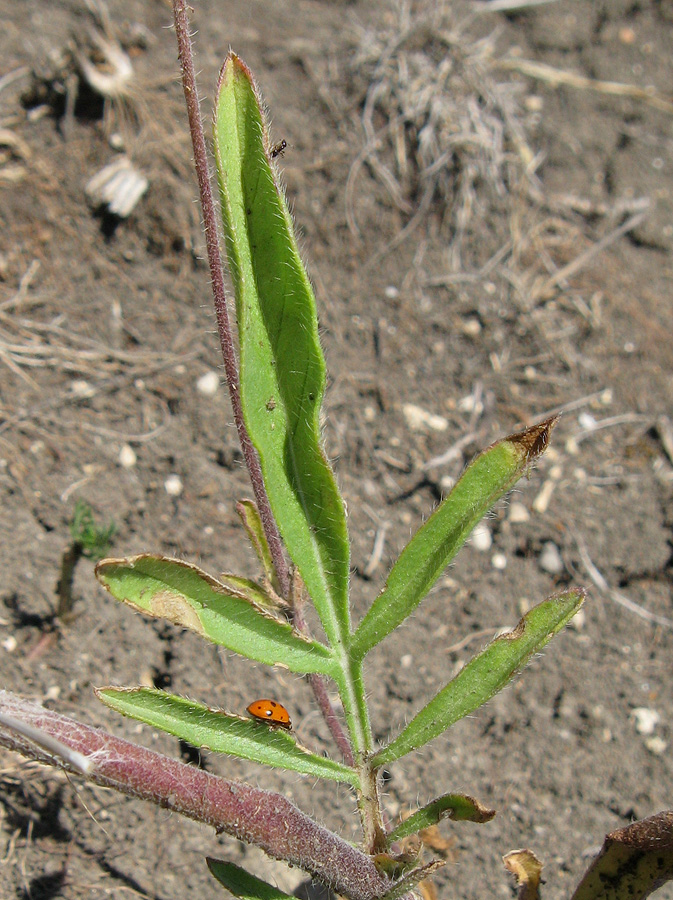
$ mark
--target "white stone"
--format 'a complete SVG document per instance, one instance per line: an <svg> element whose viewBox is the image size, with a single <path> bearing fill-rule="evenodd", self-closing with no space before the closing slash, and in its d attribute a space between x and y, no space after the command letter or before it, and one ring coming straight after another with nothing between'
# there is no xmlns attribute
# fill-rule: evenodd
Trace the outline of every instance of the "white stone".
<svg viewBox="0 0 673 900"><path fill-rule="evenodd" d="M596 420L594 416L587 412L583 412L578 415L578 423L583 430L590 431L594 430L596 426Z"/></svg>
<svg viewBox="0 0 673 900"><path fill-rule="evenodd" d="M527 508L522 502L515 501L510 504L508 512L508 518L510 522L516 524L528 522L530 519L530 514Z"/></svg>
<svg viewBox="0 0 673 900"><path fill-rule="evenodd" d="M631 715L634 720L636 731L642 735L649 736L653 734L660 721L660 715L656 710L644 707L639 707L632 710Z"/></svg>
<svg viewBox="0 0 673 900"><path fill-rule="evenodd" d="M474 548L481 552L486 552L492 547L492 537L491 532L487 524L481 521L475 528L472 534L472 544Z"/></svg>
<svg viewBox="0 0 673 900"><path fill-rule="evenodd" d="M205 396L212 397L217 393L220 385L220 376L216 371L210 370L198 378L196 384L196 388L198 392Z"/></svg>
<svg viewBox="0 0 673 900"><path fill-rule="evenodd" d="M507 556L503 553L499 552L494 554L491 560L492 567L498 570L504 570L507 565Z"/></svg>
<svg viewBox="0 0 673 900"><path fill-rule="evenodd" d="M83 379L76 379L71 384L71 393L78 398L86 399L94 395L94 390L90 383Z"/></svg>
<svg viewBox="0 0 673 900"><path fill-rule="evenodd" d="M439 432L447 431L448 425L448 420L441 416L433 414L422 408L413 404L404 404L402 410L408 426L413 431L422 431L428 429Z"/></svg>
<svg viewBox="0 0 673 900"><path fill-rule="evenodd" d="M538 561L539 565L542 570L551 574L557 575L563 572L565 567L559 550L555 543L549 541L544 544Z"/></svg>
<svg viewBox="0 0 673 900"><path fill-rule="evenodd" d="M667 748L668 744L664 739L658 736L652 736L645 741L645 745L648 750L655 755L663 755Z"/></svg>
<svg viewBox="0 0 673 900"><path fill-rule="evenodd" d="M126 443L121 448L119 454L119 463L123 468L128 469L135 467L137 460L137 455L131 446Z"/></svg>
<svg viewBox="0 0 673 900"><path fill-rule="evenodd" d="M175 497L180 496L183 490L183 483L180 477L176 474L171 474L166 479L164 485L167 495Z"/></svg>

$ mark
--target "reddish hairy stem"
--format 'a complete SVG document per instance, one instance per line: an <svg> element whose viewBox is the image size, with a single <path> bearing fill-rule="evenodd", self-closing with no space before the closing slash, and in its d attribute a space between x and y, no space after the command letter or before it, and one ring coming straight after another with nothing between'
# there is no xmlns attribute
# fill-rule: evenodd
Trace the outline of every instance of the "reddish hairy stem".
<svg viewBox="0 0 673 900"><path fill-rule="evenodd" d="M351 743L329 698L325 676L317 674L312 674L307 677L322 714L347 765L354 766L354 760ZM291 595L292 623L297 631L307 637L311 636L310 631L303 614L303 607L306 590L298 571L295 569L292 576Z"/></svg>
<svg viewBox="0 0 673 900"><path fill-rule="evenodd" d="M346 764L350 766L355 765L351 745L331 702L328 694L326 680L323 675L313 674L308 676L309 682L324 718L341 753Z"/></svg>
<svg viewBox="0 0 673 900"><path fill-rule="evenodd" d="M241 840L259 846L270 856L300 867L352 900L377 900L391 887L391 883L380 875L370 858L305 815L283 796L219 777L77 722L5 691L0 691L0 713L30 725L85 756L94 765L88 781L146 800L212 826ZM0 723L0 744L29 758L80 774L52 754Z"/></svg>
<svg viewBox="0 0 673 900"><path fill-rule="evenodd" d="M174 19L182 77L199 188L214 303L227 383L239 438L262 523L283 595L287 597L290 589L290 578L282 541L269 502L265 488L258 455L250 439L244 420L240 397L240 386L234 341L229 319L215 208L211 186L207 152L201 117L185 0L173 0Z"/></svg>

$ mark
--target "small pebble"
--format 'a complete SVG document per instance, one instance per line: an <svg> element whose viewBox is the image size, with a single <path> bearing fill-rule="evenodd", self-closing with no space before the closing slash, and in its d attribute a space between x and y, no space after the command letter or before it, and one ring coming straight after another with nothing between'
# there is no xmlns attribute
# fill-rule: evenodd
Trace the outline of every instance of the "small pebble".
<svg viewBox="0 0 673 900"><path fill-rule="evenodd" d="M403 668L409 668L412 664L413 660L413 656L410 654L405 654L400 658L400 663Z"/></svg>
<svg viewBox="0 0 673 900"><path fill-rule="evenodd" d="M393 285L388 285L384 290L384 296L388 299L396 299L399 295L399 291L397 287Z"/></svg>
<svg viewBox="0 0 673 900"><path fill-rule="evenodd" d="M57 685L51 685L47 690L44 695L44 701L54 700L58 699L61 693L61 688Z"/></svg>
<svg viewBox="0 0 673 900"><path fill-rule="evenodd" d="M645 745L648 750L655 755L663 755L667 748L667 742L659 736L654 736L649 738L645 741Z"/></svg>
<svg viewBox="0 0 673 900"><path fill-rule="evenodd" d="M164 484L167 495L175 497L180 496L183 490L183 483L180 477L176 474L172 474L167 477Z"/></svg>
<svg viewBox="0 0 673 900"><path fill-rule="evenodd" d="M211 370L199 377L196 383L196 388L198 392L205 396L213 397L217 392L220 385L220 375L215 371Z"/></svg>
<svg viewBox="0 0 673 900"><path fill-rule="evenodd" d="M497 570L504 570L507 565L507 556L503 553L499 552L494 554L491 560L492 567Z"/></svg>
<svg viewBox="0 0 673 900"><path fill-rule="evenodd" d="M578 423L583 430L587 431L591 431L595 429L597 423L594 416L587 412L581 412L578 417Z"/></svg>
<svg viewBox="0 0 673 900"><path fill-rule="evenodd" d="M475 318L468 318L463 321L461 325L461 329L466 336L475 337L479 335L482 329L479 319Z"/></svg>
<svg viewBox="0 0 673 900"><path fill-rule="evenodd" d="M137 460L137 456L132 447L128 444L124 444L121 448L119 454L119 463L123 468L128 469L135 467Z"/></svg>
<svg viewBox="0 0 673 900"><path fill-rule="evenodd" d="M487 524L481 521L475 528L472 534L472 544L474 548L481 552L486 552L492 547L492 537L491 532Z"/></svg>
<svg viewBox="0 0 673 900"><path fill-rule="evenodd" d="M523 503L516 501L510 504L508 515L509 521L516 524L528 522L530 518L530 513Z"/></svg>
<svg viewBox="0 0 673 900"><path fill-rule="evenodd" d="M422 431L428 429L439 432L447 431L448 425L448 420L441 416L433 414L418 406L411 404L404 404L402 410L408 426L413 431Z"/></svg>
<svg viewBox="0 0 673 900"><path fill-rule="evenodd" d="M631 715L634 719L636 731L640 734L646 736L653 735L656 728L660 721L660 715L656 710L644 707L639 707L632 710Z"/></svg>
<svg viewBox="0 0 673 900"><path fill-rule="evenodd" d="M584 629L586 621L586 614L584 608L580 608L574 616L570 620L568 623L568 627L577 631L581 631Z"/></svg>
<svg viewBox="0 0 673 900"><path fill-rule="evenodd" d="M541 489L533 501L532 506L533 510L538 513L545 513L548 509L551 498L556 486L556 482L550 478L546 481L544 483Z"/></svg>
<svg viewBox="0 0 673 900"><path fill-rule="evenodd" d="M17 645L17 641L14 636L10 635L3 642L2 640L2 645L6 652L11 653L16 649Z"/></svg>
<svg viewBox="0 0 673 900"><path fill-rule="evenodd" d="M90 383L83 379L77 379L71 383L71 392L73 396L83 399L93 396L94 391Z"/></svg>
<svg viewBox="0 0 673 900"><path fill-rule="evenodd" d="M564 564L558 548L555 543L549 541L544 544L538 561L540 568L544 571L556 575L561 574L564 570Z"/></svg>
<svg viewBox="0 0 673 900"><path fill-rule="evenodd" d="M440 483L440 487L443 494L447 496L454 486L456 482L455 478L449 475L441 476Z"/></svg>

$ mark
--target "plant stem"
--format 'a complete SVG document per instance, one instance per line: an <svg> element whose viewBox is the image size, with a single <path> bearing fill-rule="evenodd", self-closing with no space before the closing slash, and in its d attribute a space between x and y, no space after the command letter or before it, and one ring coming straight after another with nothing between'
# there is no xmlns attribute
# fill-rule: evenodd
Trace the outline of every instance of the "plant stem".
<svg viewBox="0 0 673 900"><path fill-rule="evenodd" d="M37 745L0 721L0 744L29 758L81 774L82 766L75 766L58 750L59 744L83 755L86 766L92 765L87 780L138 798L149 800L158 806L175 811L262 848L270 856L281 859L314 875L338 893L355 900L374 900L383 896L390 887L390 882L379 873L369 857L307 816L281 795L222 778L87 726L5 691L0 691L0 717L17 720L44 735Z"/></svg>
<svg viewBox="0 0 673 900"><path fill-rule="evenodd" d="M174 19L182 77L199 188L214 304L224 364L225 374L232 405L235 423L259 512L282 593L287 599L290 589L290 577L282 540L268 500L258 455L251 441L245 424L240 397L240 387L234 340L229 320L216 214L211 185L207 151L200 110L189 28L186 0L173 0Z"/></svg>
<svg viewBox="0 0 673 900"><path fill-rule="evenodd" d="M364 849L368 854L373 855L382 852L386 849L386 831L383 823L379 792L378 775L366 759L359 767L360 781L361 788L358 797L358 804L360 811L364 835Z"/></svg>
<svg viewBox="0 0 673 900"><path fill-rule="evenodd" d="M347 765L354 766L354 757L349 739L345 732L330 700L327 690L326 680L321 674L312 674L307 677L326 723ZM310 637L310 630L304 618L303 607L306 590L298 570L295 569L292 576L291 600L292 620L294 628L306 637Z"/></svg>

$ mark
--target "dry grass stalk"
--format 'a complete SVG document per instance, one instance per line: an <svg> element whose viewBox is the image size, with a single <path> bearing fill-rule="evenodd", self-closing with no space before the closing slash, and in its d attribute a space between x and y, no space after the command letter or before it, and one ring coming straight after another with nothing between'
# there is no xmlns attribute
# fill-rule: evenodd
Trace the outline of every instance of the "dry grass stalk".
<svg viewBox="0 0 673 900"><path fill-rule="evenodd" d="M663 112L673 113L673 99L662 95L649 87L644 88L637 86L616 82L597 80L592 79L534 61L508 57L498 61L497 66L501 69L518 72L523 75L543 81L554 87L561 85L573 87L578 89L595 91L600 93L642 101Z"/></svg>

